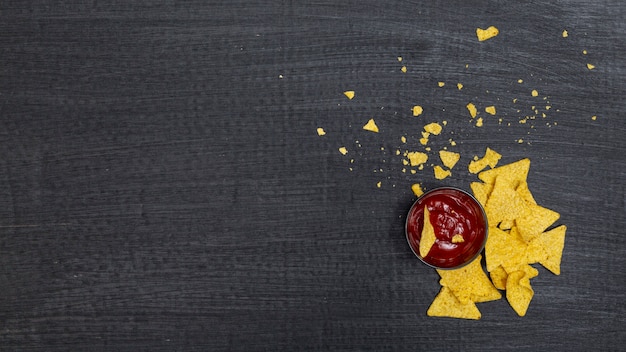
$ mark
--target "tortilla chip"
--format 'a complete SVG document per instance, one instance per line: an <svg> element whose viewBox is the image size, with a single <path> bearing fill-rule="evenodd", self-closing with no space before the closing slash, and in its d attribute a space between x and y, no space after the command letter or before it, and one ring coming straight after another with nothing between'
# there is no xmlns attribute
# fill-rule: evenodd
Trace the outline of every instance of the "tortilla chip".
<svg viewBox="0 0 626 352"><path fill-rule="evenodd" d="M499 175L495 180L493 189L485 206L485 210L490 224L495 225L505 220L513 220L517 218L527 216L529 213L528 205L515 191L511 184L512 180L505 175Z"/></svg>
<svg viewBox="0 0 626 352"><path fill-rule="evenodd" d="M527 177L530 166L530 160L526 158L515 162L498 167L489 170L483 171L478 174L479 179L487 183L494 183L497 176L501 176L502 179L506 179L515 191L521 182L525 182Z"/></svg>
<svg viewBox="0 0 626 352"><path fill-rule="evenodd" d="M508 274L507 273L502 266L498 266L492 271L490 273L491 280L495 287L500 290L504 290L506 287L506 282Z"/></svg>
<svg viewBox="0 0 626 352"><path fill-rule="evenodd" d="M470 301L464 304L457 299L450 289L446 287L442 287L440 291L431 304L427 311L427 316L438 317L446 317L479 320L481 318L481 314L474 302Z"/></svg>
<svg viewBox="0 0 626 352"><path fill-rule="evenodd" d="M508 274L506 285L506 296L508 301L511 306L519 316L525 316L526 312L534 294L534 292L530 285L529 279L527 275L522 269Z"/></svg>
<svg viewBox="0 0 626 352"><path fill-rule="evenodd" d="M534 204L528 205L529 213L525 216L515 219L515 223L521 235L526 242L530 241L548 228L552 224L560 218L560 214L547 208Z"/></svg>
<svg viewBox="0 0 626 352"><path fill-rule="evenodd" d="M375 119L370 119L367 123L367 124L363 126L363 129L366 130L377 133L379 132L379 129L374 120Z"/></svg>
<svg viewBox="0 0 626 352"><path fill-rule="evenodd" d="M411 185L411 188L414 194L418 197L422 196L424 193L424 192L420 184L418 183Z"/></svg>
<svg viewBox="0 0 626 352"><path fill-rule="evenodd" d="M475 198L484 206L485 205L490 194L493 188L493 186L494 185L485 183L479 182L473 182L469 185L473 193Z"/></svg>
<svg viewBox="0 0 626 352"><path fill-rule="evenodd" d="M481 256L478 256L475 260L462 268L451 270L437 270L441 278L440 284L451 289L455 296L461 303L465 304L471 301L476 302L483 302L500 299L502 294L495 288L483 270L481 263Z"/></svg>
<svg viewBox="0 0 626 352"><path fill-rule="evenodd" d="M411 166L419 166L419 165L424 163L428 160L428 156L426 153L420 152L410 152L406 154L408 158Z"/></svg>
<svg viewBox="0 0 626 352"><path fill-rule="evenodd" d="M435 178L439 180L445 179L445 178L450 176L452 171L443 169L441 166L437 165L433 167Z"/></svg>
<svg viewBox="0 0 626 352"><path fill-rule="evenodd" d="M560 275L560 265L562 258L562 254L564 246L564 241L567 228L564 224L549 231L545 232L538 236L529 243L526 255L528 263L535 263L537 262L556 275Z"/></svg>
<svg viewBox="0 0 626 352"><path fill-rule="evenodd" d="M430 214L427 207L425 205L423 216L423 229L421 235L419 246L419 251L421 258L426 257L428 253L436 241L436 237L434 229L430 221Z"/></svg>
<svg viewBox="0 0 626 352"><path fill-rule="evenodd" d="M520 183L516 189L516 191L520 197L530 204L536 205L537 203L534 198L528 187L528 185L526 181L524 181Z"/></svg>
<svg viewBox="0 0 626 352"><path fill-rule="evenodd" d="M519 237L515 231L509 232L503 231L496 227L489 227L489 235L485 247L486 266L488 271L491 272L499 266L503 267L507 273L518 270L520 266L526 264L526 252L527 244Z"/></svg>

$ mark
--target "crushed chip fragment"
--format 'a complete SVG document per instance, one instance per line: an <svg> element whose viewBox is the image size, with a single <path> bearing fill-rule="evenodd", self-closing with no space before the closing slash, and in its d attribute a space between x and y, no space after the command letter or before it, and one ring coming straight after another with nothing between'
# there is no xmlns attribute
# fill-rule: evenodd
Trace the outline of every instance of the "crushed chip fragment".
<svg viewBox="0 0 626 352"><path fill-rule="evenodd" d="M342 93L350 100L353 99L355 95L355 91L346 91Z"/></svg>
<svg viewBox="0 0 626 352"><path fill-rule="evenodd" d="M460 154L455 152L452 152L444 150L440 150L439 153L440 158L442 162L448 169L452 169L460 159Z"/></svg>
<svg viewBox="0 0 626 352"><path fill-rule="evenodd" d="M499 34L499 30L494 26L490 26L486 29L478 28L476 29L476 33L478 40L482 42L483 41L490 39L498 35Z"/></svg>
<svg viewBox="0 0 626 352"><path fill-rule="evenodd" d="M325 130L323 128L319 127L318 129L317 127L317 132L319 136L322 136L326 134Z"/></svg>
<svg viewBox="0 0 626 352"><path fill-rule="evenodd" d="M438 123L437 122L433 122L424 126L424 130L434 135L438 135L440 134L442 130L442 126Z"/></svg>
<svg viewBox="0 0 626 352"><path fill-rule="evenodd" d="M439 180L445 179L451 175L451 172L452 171L443 169L441 166L437 165L433 167L434 173L435 178Z"/></svg>
<svg viewBox="0 0 626 352"><path fill-rule="evenodd" d="M363 126L363 129L366 130L377 133L379 132L379 129L374 120L375 119L370 119L367 123L367 124Z"/></svg>
<svg viewBox="0 0 626 352"><path fill-rule="evenodd" d="M437 239L436 237L434 228L430 220L430 213L427 207L425 205L423 216L423 227L419 244L419 252L421 257L426 257Z"/></svg>

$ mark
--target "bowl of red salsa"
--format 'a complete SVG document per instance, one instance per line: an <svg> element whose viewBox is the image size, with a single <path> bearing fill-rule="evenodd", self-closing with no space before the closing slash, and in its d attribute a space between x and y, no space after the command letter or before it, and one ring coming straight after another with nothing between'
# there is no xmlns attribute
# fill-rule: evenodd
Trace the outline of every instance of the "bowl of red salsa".
<svg viewBox="0 0 626 352"><path fill-rule="evenodd" d="M483 251L488 235L488 224L486 215L482 206L472 195L460 189L452 187L440 187L427 192L418 198L409 211L405 225L407 241L414 254L426 264L437 269L457 269L473 261ZM428 208L431 223L434 229L436 238L435 242L426 256L422 257L419 253L419 247L424 221L424 207Z"/></svg>

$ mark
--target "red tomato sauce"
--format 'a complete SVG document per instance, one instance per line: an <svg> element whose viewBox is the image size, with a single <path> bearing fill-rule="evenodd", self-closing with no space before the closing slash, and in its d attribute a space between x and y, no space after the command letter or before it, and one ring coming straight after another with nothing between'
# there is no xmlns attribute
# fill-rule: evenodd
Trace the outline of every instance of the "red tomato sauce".
<svg viewBox="0 0 626 352"><path fill-rule="evenodd" d="M457 268L469 263L483 250L487 237L488 226L484 211L478 201L469 194L459 189L446 187L435 189L426 193L415 202L408 214L406 224L406 233L409 244L414 253L427 264L437 268L448 269ZM424 223L423 218L425 205L430 213L430 221L433 226L437 240L425 258L419 257L419 244ZM462 235L464 241L459 243L452 243L452 237L458 234Z"/></svg>

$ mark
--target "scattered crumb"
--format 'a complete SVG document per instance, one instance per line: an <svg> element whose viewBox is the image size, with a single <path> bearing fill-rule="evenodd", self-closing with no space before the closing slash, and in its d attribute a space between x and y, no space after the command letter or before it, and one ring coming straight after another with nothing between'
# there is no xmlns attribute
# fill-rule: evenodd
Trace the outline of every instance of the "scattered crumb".
<svg viewBox="0 0 626 352"><path fill-rule="evenodd" d="M463 84L461 83L457 83L457 87L459 91L460 90L463 88Z"/></svg>
<svg viewBox="0 0 626 352"><path fill-rule="evenodd" d="M466 107L467 109L470 114L471 117L474 118L477 116L477 110L476 106L472 103L471 102L466 105Z"/></svg>
<svg viewBox="0 0 626 352"><path fill-rule="evenodd" d="M522 79L518 79L518 81L516 81L520 84L524 82L523 81Z"/></svg>
<svg viewBox="0 0 626 352"><path fill-rule="evenodd" d="M402 62L403 58L400 56L397 57L398 62Z"/></svg>
<svg viewBox="0 0 626 352"><path fill-rule="evenodd" d="M440 87L444 87L445 86L445 82L440 81L439 83L438 81L438 86Z"/></svg>
<svg viewBox="0 0 626 352"><path fill-rule="evenodd" d="M568 37L568 32L567 30L563 30L562 35L563 39L564 38Z"/></svg>
<svg viewBox="0 0 626 352"><path fill-rule="evenodd" d="M494 115L496 114L496 110L495 106L489 106L485 108L485 112L490 113L488 114Z"/></svg>
<svg viewBox="0 0 626 352"><path fill-rule="evenodd" d="M597 119L597 116L595 115L590 118L594 121Z"/></svg>
<svg viewBox="0 0 626 352"><path fill-rule="evenodd" d="M346 91L342 93L350 100L353 99L355 95L355 91Z"/></svg>
<svg viewBox="0 0 626 352"><path fill-rule="evenodd" d="M423 110L424 109L420 106L418 105L414 105L412 109L413 116L418 116L422 114Z"/></svg>
<svg viewBox="0 0 626 352"><path fill-rule="evenodd" d="M413 169L410 170L411 174L416 174L417 171Z"/></svg>
<svg viewBox="0 0 626 352"><path fill-rule="evenodd" d="M473 174L475 174L479 172L489 165L493 169L497 164L501 157L501 155L495 151L489 148L486 148L485 155L479 159L478 156L474 156L473 161L470 162L468 166L468 171Z"/></svg>
<svg viewBox="0 0 626 352"><path fill-rule="evenodd" d="M345 155L349 152L348 151L345 147L340 147L339 150L340 153L344 155Z"/></svg>
<svg viewBox="0 0 626 352"><path fill-rule="evenodd" d="M498 35L499 31L495 26L491 26L486 29L477 28L476 30L476 34L479 41L484 41L494 37Z"/></svg>
<svg viewBox="0 0 626 352"><path fill-rule="evenodd" d="M445 179L445 178L450 176L452 171L443 169L441 166L437 165L433 167L434 173L435 178L439 180Z"/></svg>
<svg viewBox="0 0 626 352"><path fill-rule="evenodd" d="M482 127L483 125L483 120L480 116L476 121L476 127Z"/></svg>
<svg viewBox="0 0 626 352"><path fill-rule="evenodd" d="M537 97L538 96L538 92L537 90L533 90L532 89L531 94L533 97Z"/></svg>
<svg viewBox="0 0 626 352"><path fill-rule="evenodd" d="M434 135L438 135L441 133L442 129L441 125L439 123L433 122L424 126L424 130Z"/></svg>
<svg viewBox="0 0 626 352"><path fill-rule="evenodd" d="M420 165L424 163L428 160L428 156L426 153L418 152L409 152L407 156L410 162L411 167L412 166L416 166Z"/></svg>
<svg viewBox="0 0 626 352"><path fill-rule="evenodd" d="M452 169L460 159L460 154L455 152L452 152L444 150L440 150L439 153L440 158L442 162L448 169Z"/></svg>
<svg viewBox="0 0 626 352"><path fill-rule="evenodd" d="M411 188L414 194L418 197L419 197L424 194L424 192L421 186L422 185L418 183L411 185Z"/></svg>
<svg viewBox="0 0 626 352"><path fill-rule="evenodd" d="M401 136L401 138L400 138L402 143L406 143L407 140L405 136Z"/></svg>
<svg viewBox="0 0 626 352"><path fill-rule="evenodd" d="M379 129L374 120L375 119L370 119L367 124L363 126L363 129L366 130L377 133L379 132Z"/></svg>
<svg viewBox="0 0 626 352"><path fill-rule="evenodd" d="M381 188L382 184L382 182L380 181L377 183L377 187L380 188Z"/></svg>
<svg viewBox="0 0 626 352"><path fill-rule="evenodd" d="M442 123L445 127L447 124L447 120L443 120Z"/></svg>
<svg viewBox="0 0 626 352"><path fill-rule="evenodd" d="M406 66L402 66L401 70L404 74L405 72L406 74L407 70Z"/></svg>
<svg viewBox="0 0 626 352"><path fill-rule="evenodd" d="M326 133L323 128L319 127L318 129L317 127L317 132L319 136L322 136L326 134Z"/></svg>
<svg viewBox="0 0 626 352"><path fill-rule="evenodd" d="M588 63L586 64L588 65L586 65L589 70L593 70L595 67L595 65Z"/></svg>
<svg viewBox="0 0 626 352"><path fill-rule="evenodd" d="M285 77L281 74L279 74L278 78L281 79L283 79Z"/></svg>
<svg viewBox="0 0 626 352"><path fill-rule="evenodd" d="M522 140L521 138L516 141L520 144L524 143L523 142L523 138Z"/></svg>
<svg viewBox="0 0 626 352"><path fill-rule="evenodd" d="M587 55L588 51L587 53L587 50L583 50L582 53L583 55Z"/></svg>
<svg viewBox="0 0 626 352"><path fill-rule="evenodd" d="M456 146L456 142L454 140L450 139L449 138L449 142L451 146Z"/></svg>
<svg viewBox="0 0 626 352"><path fill-rule="evenodd" d="M454 243L463 243L464 241L464 239L462 235L460 234L456 234L452 237L451 242Z"/></svg>

